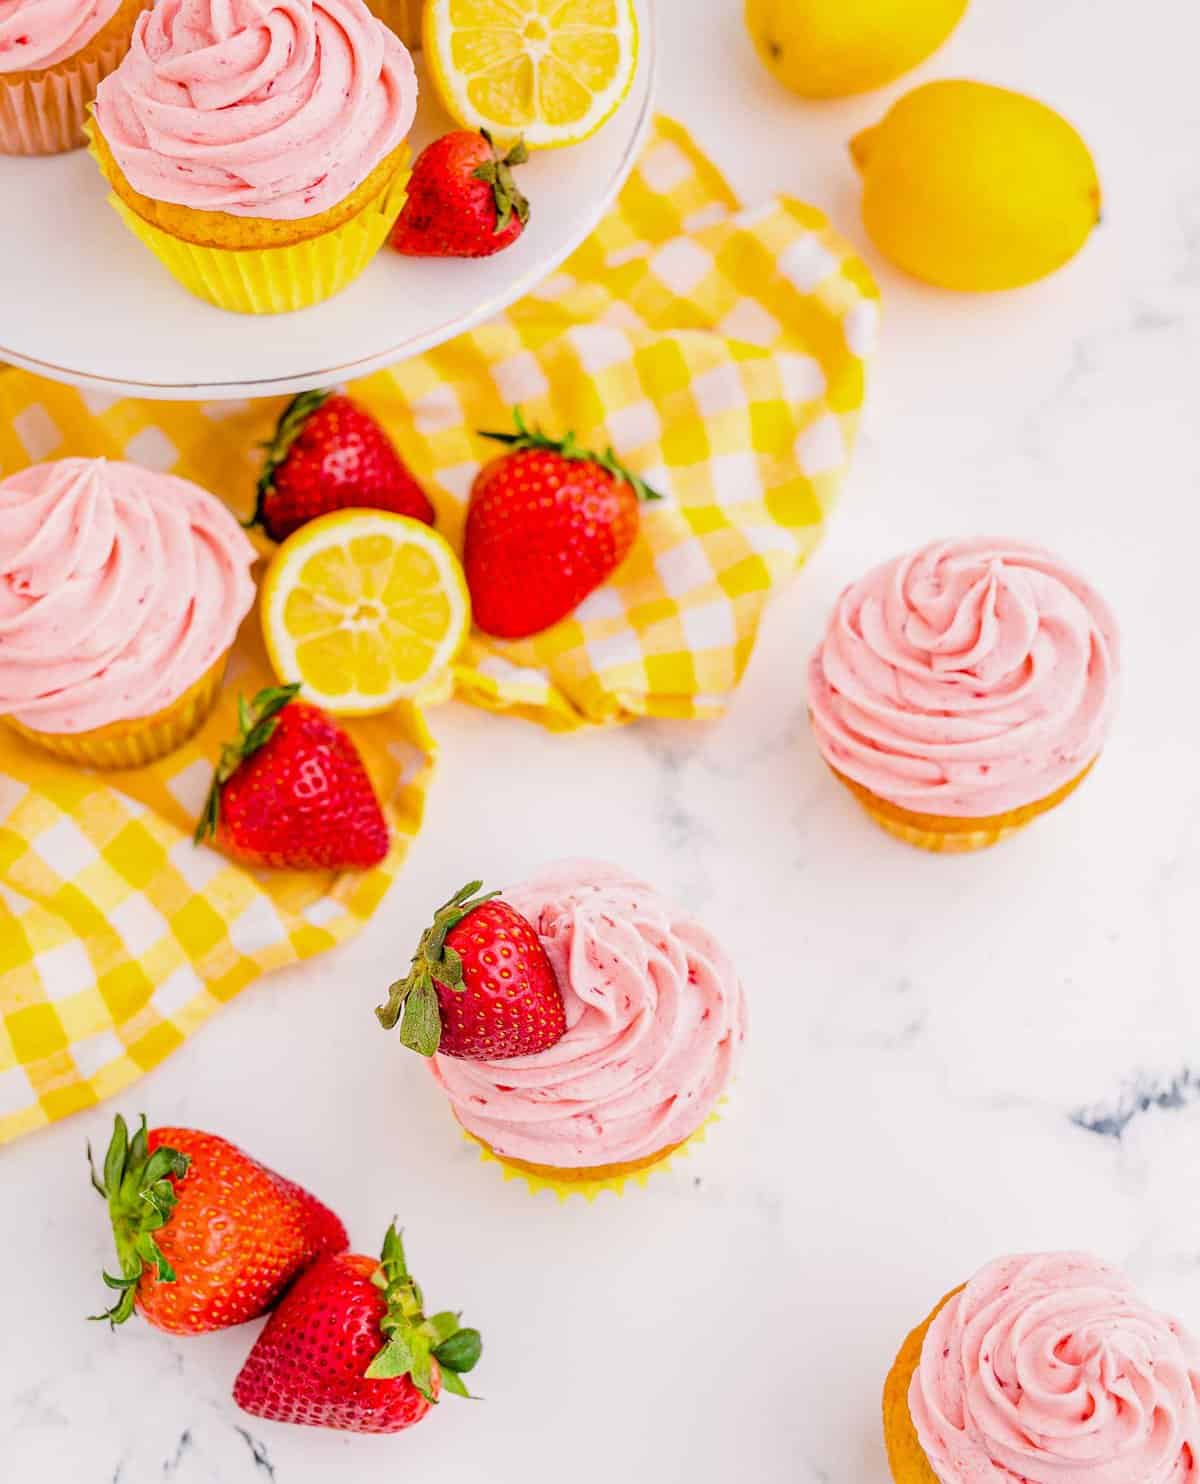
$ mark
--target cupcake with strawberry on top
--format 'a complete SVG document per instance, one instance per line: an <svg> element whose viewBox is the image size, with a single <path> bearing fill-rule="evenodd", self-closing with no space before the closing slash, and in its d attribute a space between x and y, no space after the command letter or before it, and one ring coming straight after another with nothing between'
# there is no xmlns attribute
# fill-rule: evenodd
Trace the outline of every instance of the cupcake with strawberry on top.
<svg viewBox="0 0 1200 1484"><path fill-rule="evenodd" d="M815 740L829 767L883 829L910 844L932 851L969 851L995 844L1063 801L1083 781L1098 758L1113 722L1120 662L1117 623L1102 597L1061 559L1035 546L1009 540L979 539L937 542L877 567L843 592L808 668L808 699Z"/></svg>
<svg viewBox="0 0 1200 1484"><path fill-rule="evenodd" d="M402 1043L426 1056L464 1131L489 1155L532 1186L591 1195L662 1164L700 1132L713 1115L737 1066L747 1017L741 983L728 954L702 926L635 877L613 866L584 861L556 866L502 894L479 895L477 882L459 892L438 914L419 945L409 976L395 984L378 1015L386 1029L399 1025Z"/></svg>

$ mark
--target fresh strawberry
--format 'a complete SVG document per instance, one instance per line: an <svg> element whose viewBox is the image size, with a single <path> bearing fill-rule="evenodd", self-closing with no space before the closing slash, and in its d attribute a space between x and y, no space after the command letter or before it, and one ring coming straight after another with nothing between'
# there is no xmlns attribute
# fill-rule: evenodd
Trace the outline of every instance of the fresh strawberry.
<svg viewBox="0 0 1200 1484"><path fill-rule="evenodd" d="M525 638L558 623L616 571L633 545L639 526L639 501L660 498L643 481L619 463L611 447L601 455L579 448L572 433L560 440L528 428L516 408L516 433L482 433L484 437L506 444L511 451L485 466L474 480L465 526L464 564L476 625L488 634L507 639Z"/></svg>
<svg viewBox="0 0 1200 1484"><path fill-rule="evenodd" d="M458 1314L444 1312L425 1318L421 1290L408 1272L401 1239L393 1223L384 1240L381 1261L355 1253L323 1257L298 1279L274 1311L234 1383L233 1398L243 1410L266 1419L366 1433L396 1433L422 1420L443 1388L463 1396L469 1394L460 1376L477 1364L482 1347L478 1330L460 1327Z"/></svg>
<svg viewBox="0 0 1200 1484"><path fill-rule="evenodd" d="M407 256L484 258L503 250L520 237L530 217L529 203L514 181L511 169L528 161L528 152L522 140L500 157L488 132L453 131L429 144L416 159L408 189L407 200L390 238L392 248Z"/></svg>
<svg viewBox="0 0 1200 1484"><path fill-rule="evenodd" d="M310 520L347 507L378 509L409 516L432 526L435 516L432 505L379 423L364 409L345 395L319 389L298 394L284 410L272 439L266 446L265 464L258 480L256 513L249 524L260 524L271 540L280 541Z"/></svg>
<svg viewBox="0 0 1200 1484"><path fill-rule="evenodd" d="M118 1114L100 1177L92 1170L92 1184L108 1202L121 1276L104 1275L105 1283L120 1294L115 1305L102 1316L117 1325L136 1310L158 1328L177 1334L205 1333L245 1322L265 1313L289 1282L324 1253L343 1252L348 1244L346 1231L337 1216L302 1188L272 1172L223 1138L202 1131L171 1127L147 1129L145 1116L131 1139L124 1119Z"/></svg>
<svg viewBox="0 0 1200 1484"><path fill-rule="evenodd" d="M482 883L474 881L460 890L436 915L433 925L423 934L407 977L391 986L387 1003L375 1011L382 1025L389 1030L399 1022L401 1043L423 1055L441 1054L475 1060L494 1060L534 1054L554 1045L566 1033L565 1010L554 970L532 924L494 893L478 895Z"/></svg>
<svg viewBox="0 0 1200 1484"><path fill-rule="evenodd" d="M359 753L345 731L317 707L294 699L300 686L290 685L262 690L249 705L239 696L239 738L223 747L210 791L194 835L198 844L210 836L230 855L255 866L331 870L378 865L388 852L388 828Z"/></svg>

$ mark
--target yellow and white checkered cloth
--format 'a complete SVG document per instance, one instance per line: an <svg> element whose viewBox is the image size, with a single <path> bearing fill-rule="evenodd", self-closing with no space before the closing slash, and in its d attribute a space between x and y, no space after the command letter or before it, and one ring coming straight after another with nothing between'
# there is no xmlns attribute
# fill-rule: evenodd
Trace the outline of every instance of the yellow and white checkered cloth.
<svg viewBox="0 0 1200 1484"><path fill-rule="evenodd" d="M506 426L514 403L547 429L573 428L585 445L611 442L626 461L669 498L643 510L642 536L619 574L560 626L528 641L506 644L473 635L452 677L460 698L562 730L642 716L715 717L744 671L765 601L813 549L849 458L877 316L877 293L865 268L814 209L786 199L743 213L728 187L679 126L661 119L615 209L560 272L507 314L437 350L355 383L351 392L380 418L435 501L440 529L457 542L473 474L494 451L474 430ZM352 728L392 817L396 845L380 870L335 879L250 873L191 843L191 830L221 738L232 731L233 697L268 678L254 620L243 627L222 705L193 744L153 767L114 778L73 770L0 733L0 1141L111 1096L161 1059L260 972L319 953L356 930L384 896L419 825L434 749L419 709L409 707ZM95 396L12 371L0 374L0 473L68 454L120 457L190 477L248 511L259 454L282 402L175 404Z"/></svg>

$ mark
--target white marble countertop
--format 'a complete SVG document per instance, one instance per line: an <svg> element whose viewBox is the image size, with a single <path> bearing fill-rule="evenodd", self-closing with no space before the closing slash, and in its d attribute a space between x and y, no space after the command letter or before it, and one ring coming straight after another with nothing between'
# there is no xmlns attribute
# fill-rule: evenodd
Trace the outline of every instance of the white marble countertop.
<svg viewBox="0 0 1200 1484"><path fill-rule="evenodd" d="M486 1405L451 1404L399 1439L365 1439L258 1423L235 1410L228 1391L253 1330L179 1343L136 1323L120 1334L85 1324L109 1250L103 1210L86 1185L83 1140L104 1140L113 1109L69 1121L0 1153L0 1477L16 1484L311 1484L335 1477L362 1484L408 1479L534 1484L750 1479L767 1484L886 1484L877 1398L899 1339L945 1290L1005 1250L1085 1246L1127 1267L1149 1296L1200 1326L1200 769L1200 690L1194 682L1200 320L1200 111L1192 47L1160 36L1151 65L1130 68L1130 32L1094 0L977 0L950 46L897 88L837 105L802 106L761 76L740 28L738 0L663 0L663 108L690 123L749 200L779 189L811 198L862 241L845 139L915 79L970 74L1042 94L1080 125L1096 152L1106 190L1105 221L1079 261L1039 287L998 299L950 298L902 280L871 256L885 292L884 331L857 464L823 549L772 612L741 695L720 725L655 725L567 740L451 706L434 717L443 752L428 819L405 877L368 932L344 950L254 987L123 1101L123 1107L220 1130L328 1197L369 1251L396 1210L428 1293L479 1323L489 1347L476 1379ZM641 1192L558 1206L476 1164L433 1085L372 1024L370 1009L405 960L430 903L473 873L504 883L551 858L586 853L625 862L692 906L729 943L747 980L753 1016L744 1075L709 1144ZM1031 536L1063 551L1109 595L1126 630L1127 684L1115 737L1082 793L1011 843L973 858L928 857L892 842L870 824L820 766L805 725L801 666L837 590L870 563L939 534ZM1184 8L1154 0L1139 11L1142 34Z"/></svg>

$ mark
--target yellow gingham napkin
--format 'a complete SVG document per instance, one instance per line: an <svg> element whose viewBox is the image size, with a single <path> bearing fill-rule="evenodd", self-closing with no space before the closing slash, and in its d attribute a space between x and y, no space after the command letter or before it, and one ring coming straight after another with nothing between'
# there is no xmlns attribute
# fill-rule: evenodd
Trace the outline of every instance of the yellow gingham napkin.
<svg viewBox="0 0 1200 1484"><path fill-rule="evenodd" d="M642 537L618 576L551 632L517 644L472 637L452 676L460 698L561 730L641 716L706 717L721 712L747 663L764 602L813 549L849 458L878 311L868 272L813 208L785 199L747 213L679 125L661 119L615 209L561 271L507 314L437 350L352 384L351 392L382 420L436 504L440 529L458 543L466 497L478 466L495 452L474 430L506 426L513 403L550 430L574 429L584 445L609 443L667 499L643 510ZM392 820L395 846L380 870L337 878L249 873L189 838L220 741L232 731L233 696L268 679L254 617L243 627L222 705L194 743L154 767L113 777L69 769L0 732L0 1142L114 1094L154 1065L262 971L320 953L360 927L383 898L418 827L434 749L418 707L352 726ZM72 453L123 458L192 478L248 512L259 454L283 402L188 404L116 399L0 372L0 473Z"/></svg>

